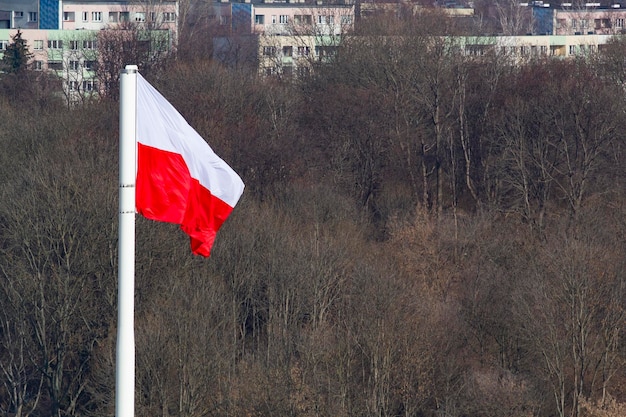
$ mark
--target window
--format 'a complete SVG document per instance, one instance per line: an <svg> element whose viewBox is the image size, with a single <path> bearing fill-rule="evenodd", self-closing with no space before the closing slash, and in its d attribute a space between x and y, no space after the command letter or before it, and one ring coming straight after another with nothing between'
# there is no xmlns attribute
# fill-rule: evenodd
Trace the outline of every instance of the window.
<svg viewBox="0 0 626 417"><path fill-rule="evenodd" d="M294 23L298 25L302 24L305 25L310 25L312 22L312 16L310 15L294 15Z"/></svg>
<svg viewBox="0 0 626 417"><path fill-rule="evenodd" d="M618 18L617 20L616 18L615 26L618 28L624 28L624 18Z"/></svg>
<svg viewBox="0 0 626 417"><path fill-rule="evenodd" d="M266 56L272 56L276 54L276 48L271 46L264 46L263 49L263 55Z"/></svg>
<svg viewBox="0 0 626 417"><path fill-rule="evenodd" d="M540 47L540 54L545 56L546 54L547 56L547 46L543 45L541 46Z"/></svg>
<svg viewBox="0 0 626 417"><path fill-rule="evenodd" d="M136 12L135 15L135 22L145 22L146 20L146 16L144 12Z"/></svg>
<svg viewBox="0 0 626 417"><path fill-rule="evenodd" d="M154 12L149 12L149 21L152 22L156 21L156 13Z"/></svg>
<svg viewBox="0 0 626 417"><path fill-rule="evenodd" d="M89 92L96 91L97 89L97 82L92 80L88 80L90 81L83 81L82 85L83 91Z"/></svg>
<svg viewBox="0 0 626 417"><path fill-rule="evenodd" d="M310 75L310 68L307 66L301 66L297 67L297 73L298 77L306 77Z"/></svg>
<svg viewBox="0 0 626 417"><path fill-rule="evenodd" d="M577 21L576 19L572 19L571 23L571 27L575 29L577 28Z"/></svg>
<svg viewBox="0 0 626 417"><path fill-rule="evenodd" d="M94 71L96 65L96 61L91 60L88 60L84 61L84 68L88 71Z"/></svg>
<svg viewBox="0 0 626 417"><path fill-rule="evenodd" d="M130 13L128 12L120 12L119 17L119 22L129 22L130 20Z"/></svg>
<svg viewBox="0 0 626 417"><path fill-rule="evenodd" d="M298 56L308 56L310 53L310 48L307 46L298 46Z"/></svg>
<svg viewBox="0 0 626 417"><path fill-rule="evenodd" d="M71 81L68 83L68 87L70 91L77 91L79 87L79 85L78 81Z"/></svg>
<svg viewBox="0 0 626 417"><path fill-rule="evenodd" d="M348 25L352 24L352 16L346 15L342 15L341 18L341 24L344 25Z"/></svg>
<svg viewBox="0 0 626 417"><path fill-rule="evenodd" d="M265 16L263 15L255 15L255 24L265 24Z"/></svg>
<svg viewBox="0 0 626 417"><path fill-rule="evenodd" d="M70 40L72 41L69 41L69 49L72 50L78 50L79 45L79 41L74 40Z"/></svg>
<svg viewBox="0 0 626 417"><path fill-rule="evenodd" d="M569 48L569 54L571 55L575 55L576 53L576 46L574 45L570 45Z"/></svg>
<svg viewBox="0 0 626 417"><path fill-rule="evenodd" d="M119 13L117 12L109 12L108 21L112 23L117 23L119 20Z"/></svg>
<svg viewBox="0 0 626 417"><path fill-rule="evenodd" d="M82 21L84 22L88 22L89 20L89 16L88 12L84 11L83 13L82 11Z"/></svg>
<svg viewBox="0 0 626 417"><path fill-rule="evenodd" d="M287 56L289 57L293 56L293 47L291 46L283 46L282 50L283 56Z"/></svg>
<svg viewBox="0 0 626 417"><path fill-rule="evenodd" d="M318 15L317 18L317 23L320 24L324 25L325 24L332 24L334 21L334 16L332 15Z"/></svg>
<svg viewBox="0 0 626 417"><path fill-rule="evenodd" d="M163 21L166 22L175 22L176 18L176 14L173 12L164 12L163 15Z"/></svg>
<svg viewBox="0 0 626 417"><path fill-rule="evenodd" d="M63 21L74 21L75 19L75 13L73 12L64 12L63 15Z"/></svg>
<svg viewBox="0 0 626 417"><path fill-rule="evenodd" d="M70 60L69 63L69 69L73 71L78 71L80 67L79 61L75 60Z"/></svg>
<svg viewBox="0 0 626 417"><path fill-rule="evenodd" d="M566 19L557 19L557 22L556 27L559 28L567 28Z"/></svg>
<svg viewBox="0 0 626 417"><path fill-rule="evenodd" d="M23 11L14 11L13 14L14 18L23 18L24 14L23 15Z"/></svg>
<svg viewBox="0 0 626 417"><path fill-rule="evenodd" d="M279 18L279 23L283 24L287 24L288 22L288 15L280 15Z"/></svg>
<svg viewBox="0 0 626 417"><path fill-rule="evenodd" d="M272 24L276 24L277 22L277 17L276 15L272 15L271 18L271 22Z"/></svg>
<svg viewBox="0 0 626 417"><path fill-rule="evenodd" d="M92 12L91 17L92 15L92 21L97 22L101 22L102 20L102 12L96 11L97 12Z"/></svg>
<svg viewBox="0 0 626 417"><path fill-rule="evenodd" d="M43 40L35 40L33 43L33 49L36 50L42 50L43 48Z"/></svg>
<svg viewBox="0 0 626 417"><path fill-rule="evenodd" d="M586 19L581 19L580 22L580 28L583 29L588 27L588 20Z"/></svg>
<svg viewBox="0 0 626 417"><path fill-rule="evenodd" d="M95 40L84 40L83 43L83 49L97 49L97 41Z"/></svg>
<svg viewBox="0 0 626 417"><path fill-rule="evenodd" d="M276 72L276 67L265 67L264 70L265 75L268 76L276 75L277 71Z"/></svg>
<svg viewBox="0 0 626 417"><path fill-rule="evenodd" d="M28 22L37 22L38 20L38 13L36 12L29 12L28 15Z"/></svg>
<svg viewBox="0 0 626 417"><path fill-rule="evenodd" d="M48 40L48 49L62 49L63 45L62 47L63 41L61 40Z"/></svg>
<svg viewBox="0 0 626 417"><path fill-rule="evenodd" d="M315 53L317 57L319 57L320 60L326 57L330 57L335 55L336 51L336 47L330 46L316 46L315 49Z"/></svg>
<svg viewBox="0 0 626 417"><path fill-rule="evenodd" d="M33 60L33 69L37 71L39 71L43 70L43 61L39 60L35 60L34 62Z"/></svg>
<svg viewBox="0 0 626 417"><path fill-rule="evenodd" d="M6 50L9 42L7 41L9 40L0 40L0 50Z"/></svg>
<svg viewBox="0 0 626 417"><path fill-rule="evenodd" d="M333 24L334 22L334 15L318 15L317 18L317 23L322 25L329 24Z"/></svg>
<svg viewBox="0 0 626 417"><path fill-rule="evenodd" d="M63 69L63 65L61 61L49 61L48 64L48 69L51 70L58 71L62 71Z"/></svg>
<svg viewBox="0 0 626 417"><path fill-rule="evenodd" d="M484 55L484 45L469 44L471 45L465 45L465 54L471 56L480 56ZM321 56L325 55L324 50L321 51Z"/></svg>

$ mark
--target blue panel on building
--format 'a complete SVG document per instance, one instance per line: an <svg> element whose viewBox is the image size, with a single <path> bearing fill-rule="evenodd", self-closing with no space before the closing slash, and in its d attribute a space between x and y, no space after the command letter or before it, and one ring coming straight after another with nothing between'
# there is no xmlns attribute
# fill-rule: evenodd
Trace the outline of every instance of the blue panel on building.
<svg viewBox="0 0 626 417"><path fill-rule="evenodd" d="M59 29L59 0L40 0L40 29Z"/></svg>
<svg viewBox="0 0 626 417"><path fill-rule="evenodd" d="M533 7L533 16L535 20L535 27L536 33L546 35L550 35L554 34L553 19L553 9L549 8L537 7Z"/></svg>
<svg viewBox="0 0 626 417"><path fill-rule="evenodd" d="M251 21L252 5L249 3L232 3L232 28L235 33L246 33L250 32L251 28Z"/></svg>

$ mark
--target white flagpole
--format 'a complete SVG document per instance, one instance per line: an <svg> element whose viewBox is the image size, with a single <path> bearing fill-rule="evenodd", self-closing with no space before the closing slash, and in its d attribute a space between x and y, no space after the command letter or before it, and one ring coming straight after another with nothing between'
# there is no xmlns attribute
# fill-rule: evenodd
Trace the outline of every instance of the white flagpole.
<svg viewBox="0 0 626 417"><path fill-rule="evenodd" d="M136 138L137 66L128 64L120 74L120 132L119 156L120 160L119 173L119 226L118 257L118 310L116 368L116 383L115 404L117 417L134 417L135 383L134 302L135 242L135 189L136 167Z"/></svg>

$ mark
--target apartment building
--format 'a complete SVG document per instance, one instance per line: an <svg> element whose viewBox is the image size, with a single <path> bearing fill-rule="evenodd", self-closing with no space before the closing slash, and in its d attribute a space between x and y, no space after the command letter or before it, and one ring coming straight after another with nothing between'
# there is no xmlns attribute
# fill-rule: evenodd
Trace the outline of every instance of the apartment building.
<svg viewBox="0 0 626 417"><path fill-rule="evenodd" d="M140 1L38 0L0 0L0 52L5 49L19 29L32 54L32 67L36 70L53 72L62 79L64 92L69 101L74 101L97 91L99 87L96 78L96 67L103 58L99 55L98 44L102 39L103 34L102 29L120 30L138 43L137 47L151 54L159 54L172 49L176 45L177 33L177 1L168 0ZM139 39L131 37L135 29L139 29Z"/></svg>
<svg viewBox="0 0 626 417"><path fill-rule="evenodd" d="M464 51L465 55L478 57L493 54L503 57L507 57L513 62L521 62L525 60L544 57L551 57L564 59L591 55L601 49L611 39L613 35L544 35L508 36L457 37L459 47Z"/></svg>
<svg viewBox="0 0 626 417"><path fill-rule="evenodd" d="M94 30L123 27L129 23L137 23L148 29L170 30L174 36L177 31L177 20L178 4L177 0L156 0L148 2L140 0L118 0L100 1L78 0L0 0L0 29L32 29L73 30L77 29Z"/></svg>
<svg viewBox="0 0 626 417"><path fill-rule="evenodd" d="M22 28L23 29L39 29L41 26L40 1L44 2L49 0L0 0L0 29ZM43 7L45 12L49 11L49 7ZM47 21L49 16L45 16Z"/></svg>
<svg viewBox="0 0 626 417"><path fill-rule="evenodd" d="M322 4L308 5L302 4L298 5L290 4L264 3L247 10L242 17L249 19L253 33L269 35L313 35L336 36L347 33L354 28L354 5L326 5Z"/></svg>
<svg viewBox="0 0 626 417"><path fill-rule="evenodd" d="M315 64L327 62L335 56L340 44L341 37L326 35L246 35L248 36L221 37L214 39L214 58L232 67L243 66L257 68L260 75L266 76L289 77L301 77L310 74Z"/></svg>
<svg viewBox="0 0 626 417"><path fill-rule="evenodd" d="M533 16L535 20L536 33L558 35L586 35L590 34L611 35L626 33L626 8L622 8L620 4L614 4L610 6L600 6L600 3L585 3L581 4L563 3L555 7L545 3L536 2L532 7Z"/></svg>
<svg viewBox="0 0 626 417"><path fill-rule="evenodd" d="M0 29L0 42L9 42L5 39L10 39L20 30L22 38L27 40L27 44L32 55L31 67L37 71L48 71L56 74L64 80L64 92L69 96L76 96L80 94L89 94L97 90L98 86L94 72L98 61L97 50L96 51L98 31L77 31L30 29Z"/></svg>
<svg viewBox="0 0 626 417"><path fill-rule="evenodd" d="M512 64L519 64L529 60L542 58L565 59L588 56L600 50L614 35L539 35L517 36L460 36L441 39L449 43L450 51L459 51L469 58L481 59L490 56L505 60ZM341 37L325 36L269 36L265 35L238 39L253 39L254 46L246 48L248 52L256 57L256 61L248 58L247 62L257 65L259 74L267 76L288 77L300 77L308 75L316 64L327 62L334 57L341 45ZM240 53L243 49L240 44L233 44L234 38L221 38L226 42L221 49L232 48ZM217 57L227 62L228 56ZM242 54L237 57L242 60Z"/></svg>
<svg viewBox="0 0 626 417"><path fill-rule="evenodd" d="M32 55L31 66L36 71L45 71L56 74L63 82L63 91L69 103L86 97L99 90L98 80L96 74L97 66L102 64L102 57L98 49L99 42L103 40L101 30L69 30L65 29L57 30L33 29L0 29L0 48L4 49L19 30L27 43L29 51ZM137 47L155 54L168 52L171 43L170 32L166 30L147 30L141 32ZM120 32L127 33L131 37L131 32ZM115 40L121 39L116 36Z"/></svg>
<svg viewBox="0 0 626 417"><path fill-rule="evenodd" d="M215 2L211 8L211 19L215 21L217 25L228 28L222 34L227 35L243 35L247 34L272 35L337 35L350 31L354 27L355 5L331 4L324 4L323 2L307 3L297 1L281 2L270 0L265 0L260 2Z"/></svg>
<svg viewBox="0 0 626 417"><path fill-rule="evenodd" d="M296 0L281 2L274 0L264 0L259 2L232 3L228 2L215 3L212 8L216 21L229 28L224 35L214 39L214 56L223 62L233 65L243 64L258 66L260 74L282 76L302 76L310 72L313 63L328 59L335 53L341 37L353 31L355 16L355 4L325 4L320 1L313 3L306 3Z"/></svg>
<svg viewBox="0 0 626 417"><path fill-rule="evenodd" d="M168 30L175 39L177 32L177 10L178 4L177 0L141 1L108 1L62 0L60 20L60 28L68 30L80 29L91 30L98 30L106 28L124 28L132 24L138 25L142 28L150 30Z"/></svg>
<svg viewBox="0 0 626 417"><path fill-rule="evenodd" d="M176 0L132 1L46 0L0 0L0 50L4 49L19 27L33 54L33 66L39 70L55 71L66 80L66 91L88 91L94 88L88 81L93 78L98 33L105 28L125 29L132 26L146 29L146 43L159 50L173 47L176 41L178 4ZM194 5L203 4L205 8L192 10L192 14L201 11L217 27L222 35L214 39L214 53L216 58L233 65L243 63L256 66L261 74L283 76L303 76L309 73L315 64L332 59L340 45L341 39L350 35L354 26L355 4L325 4L321 1L305 3L300 0L244 0L240 2L198 0ZM548 36L506 36L458 37L456 41L467 56L481 56L491 51L519 60L541 56L561 57L565 58L594 52L607 42L613 33L621 33L626 17L626 9L592 7L573 9L566 4L554 9L537 1L531 7L540 33L552 34Z"/></svg>

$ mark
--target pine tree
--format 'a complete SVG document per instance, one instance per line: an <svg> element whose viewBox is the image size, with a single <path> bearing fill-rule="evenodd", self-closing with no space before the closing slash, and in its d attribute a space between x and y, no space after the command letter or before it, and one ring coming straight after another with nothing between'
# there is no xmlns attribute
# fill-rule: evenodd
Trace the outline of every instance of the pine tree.
<svg viewBox="0 0 626 417"><path fill-rule="evenodd" d="M12 38L12 42L6 48L0 62L0 70L5 73L20 74L27 70L29 61L32 55L28 49L27 42L22 38L22 34L19 30Z"/></svg>

